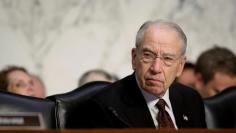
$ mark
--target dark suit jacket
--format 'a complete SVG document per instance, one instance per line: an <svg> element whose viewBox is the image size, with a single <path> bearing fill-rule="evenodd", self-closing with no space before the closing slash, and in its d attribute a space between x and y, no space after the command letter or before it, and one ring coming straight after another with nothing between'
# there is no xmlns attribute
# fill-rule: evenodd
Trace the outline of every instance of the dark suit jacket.
<svg viewBox="0 0 236 133"><path fill-rule="evenodd" d="M78 118L77 122L74 127L79 128L130 128L146 128L155 127L150 113L145 100L136 82L134 74L129 76L110 85L103 91L99 93L93 97L88 101L82 105L77 117ZM177 83L173 83L170 88L170 99L176 121L177 127L180 128L206 128L205 117L204 106L201 98L199 94L191 88L181 85Z"/></svg>

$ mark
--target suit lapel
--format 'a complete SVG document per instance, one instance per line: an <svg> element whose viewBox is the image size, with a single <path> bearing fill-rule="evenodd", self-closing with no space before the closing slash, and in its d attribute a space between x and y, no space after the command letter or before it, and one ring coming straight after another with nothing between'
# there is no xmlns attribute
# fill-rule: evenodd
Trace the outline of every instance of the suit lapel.
<svg viewBox="0 0 236 133"><path fill-rule="evenodd" d="M123 114L127 119L132 127L155 127L150 113L145 100L136 82L134 74L124 82L124 86L126 86L121 93L122 99L124 106Z"/></svg>
<svg viewBox="0 0 236 133"><path fill-rule="evenodd" d="M184 102L183 95L182 97L181 91L178 91L180 86L179 86L174 83L170 86L170 92L169 90L170 94L170 99L173 110L174 115L175 117L176 123L178 128L188 127L188 116L186 115L187 113L185 110L186 106L185 108Z"/></svg>
<svg viewBox="0 0 236 133"><path fill-rule="evenodd" d="M118 98L123 102L115 104L113 104L109 105L113 108L111 109L114 113L114 110L116 114L115 116L127 126L130 127L155 127L150 113L145 100L136 82L134 74L130 76L129 76L120 82L118 87L115 92ZM175 83L173 83L170 87L170 92L169 96L173 110L176 122L178 128L189 127L188 114L189 114L185 109L185 103L184 98L181 91L181 86Z"/></svg>

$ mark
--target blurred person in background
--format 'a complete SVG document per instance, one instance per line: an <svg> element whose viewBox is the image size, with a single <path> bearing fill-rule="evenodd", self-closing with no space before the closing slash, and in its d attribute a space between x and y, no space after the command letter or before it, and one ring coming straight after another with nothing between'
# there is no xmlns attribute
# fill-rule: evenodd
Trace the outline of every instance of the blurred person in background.
<svg viewBox="0 0 236 133"><path fill-rule="evenodd" d="M87 83L95 81L104 81L113 82L118 80L119 79L116 75L112 74L109 73L104 70L100 69L93 69L91 70L90 70L86 72L80 77L78 85L81 86Z"/></svg>
<svg viewBox="0 0 236 133"><path fill-rule="evenodd" d="M195 88L195 83L196 77L195 79L195 74L194 70L195 64L190 62L186 62L184 66L182 74L178 77L177 76L176 81L190 87Z"/></svg>
<svg viewBox="0 0 236 133"><path fill-rule="evenodd" d="M236 86L236 57L234 53L228 49L226 48L216 46L212 48L207 50L200 54L200 55L197 60L195 68L196 78L196 83L195 85L198 90L203 98L210 97L215 95L227 88L229 87Z"/></svg>
<svg viewBox="0 0 236 133"><path fill-rule="evenodd" d="M0 89L4 91L5 91L22 95L29 96L34 96L35 94L33 86L33 81L30 74L28 72L25 68L17 66L9 66L0 71Z"/></svg>

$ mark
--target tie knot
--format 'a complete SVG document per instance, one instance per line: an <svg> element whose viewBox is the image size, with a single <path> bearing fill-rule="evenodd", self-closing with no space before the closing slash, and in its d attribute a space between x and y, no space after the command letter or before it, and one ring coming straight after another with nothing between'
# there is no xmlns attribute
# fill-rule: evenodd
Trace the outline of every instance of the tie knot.
<svg viewBox="0 0 236 133"><path fill-rule="evenodd" d="M165 110L165 108L166 102L162 99L158 99L160 100L156 103L156 107L160 110Z"/></svg>

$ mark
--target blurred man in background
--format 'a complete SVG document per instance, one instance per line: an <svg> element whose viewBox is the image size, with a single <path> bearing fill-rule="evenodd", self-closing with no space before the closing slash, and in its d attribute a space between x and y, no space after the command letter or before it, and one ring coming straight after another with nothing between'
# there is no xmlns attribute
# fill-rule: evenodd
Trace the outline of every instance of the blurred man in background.
<svg viewBox="0 0 236 133"><path fill-rule="evenodd" d="M195 71L194 73L195 66L194 64L190 62L186 62L184 66L184 68L182 73L178 78L177 76L176 81L190 87L195 88L195 79L196 81L195 75Z"/></svg>
<svg viewBox="0 0 236 133"><path fill-rule="evenodd" d="M228 49L227 48L219 47L217 47L217 46L205 51L198 57L195 68L196 78L196 87L199 91L202 97L204 98L213 96L225 89L232 86L236 86L236 57L234 53Z"/></svg>
<svg viewBox="0 0 236 133"><path fill-rule="evenodd" d="M86 72L81 76L79 80L79 84L77 85L81 86L87 83L94 81L104 81L113 82L119 79L118 78L116 75L112 74L109 73L104 70L100 69L93 69L91 70L90 70Z"/></svg>

